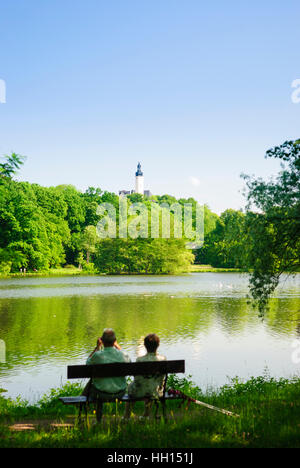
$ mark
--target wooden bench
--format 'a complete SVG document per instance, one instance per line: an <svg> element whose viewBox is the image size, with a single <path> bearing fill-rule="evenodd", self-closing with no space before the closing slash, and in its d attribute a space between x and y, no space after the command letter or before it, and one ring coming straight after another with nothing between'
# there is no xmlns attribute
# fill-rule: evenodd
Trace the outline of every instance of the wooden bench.
<svg viewBox="0 0 300 468"><path fill-rule="evenodd" d="M151 398L156 402L156 414L158 410L158 403L162 403L163 415L165 417L166 400L170 400L181 399L181 397L173 394L169 394L166 388L168 374L181 373L185 372L185 360L173 360L169 361L155 361L128 363L117 363L94 365L82 365L68 366L68 379L95 378L116 377L137 376L165 375L163 396L158 399ZM79 418L80 420L83 408L85 411L85 415L87 418L87 409L90 404L96 404L96 416L98 423L102 419L103 403L115 402L115 399L106 398L108 399L98 398L94 399L86 396L75 396L73 397L61 397L58 399L67 405L75 405L79 406ZM137 398L132 398L126 394L118 401L127 402L132 402L149 400L149 397Z"/></svg>

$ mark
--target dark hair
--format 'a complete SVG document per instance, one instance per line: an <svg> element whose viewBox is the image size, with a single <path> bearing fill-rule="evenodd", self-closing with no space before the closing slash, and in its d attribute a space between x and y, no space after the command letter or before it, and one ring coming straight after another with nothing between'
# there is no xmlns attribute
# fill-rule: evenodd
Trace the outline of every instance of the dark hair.
<svg viewBox="0 0 300 468"><path fill-rule="evenodd" d="M151 353L155 352L159 346L160 342L160 341L159 337L155 334L149 334L145 337L144 342L144 344L148 352Z"/></svg>
<svg viewBox="0 0 300 468"><path fill-rule="evenodd" d="M104 330L101 338L104 346L106 347L113 346L113 345L116 340L116 336L114 330L108 328Z"/></svg>

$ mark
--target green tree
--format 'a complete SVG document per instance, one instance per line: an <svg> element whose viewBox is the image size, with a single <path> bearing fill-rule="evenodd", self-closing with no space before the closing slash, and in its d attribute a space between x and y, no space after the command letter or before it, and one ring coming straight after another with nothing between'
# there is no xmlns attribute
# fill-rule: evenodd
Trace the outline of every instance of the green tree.
<svg viewBox="0 0 300 468"><path fill-rule="evenodd" d="M66 220L67 206L61 194L54 188L46 188L38 185L15 181L7 177L0 180L0 261L11 264L11 269L15 271L22 267L30 269L46 269L58 266L65 262L65 254L64 245L70 240L70 231Z"/></svg>
<svg viewBox="0 0 300 468"><path fill-rule="evenodd" d="M2 253L9 257L12 264L12 269L17 269L22 266L34 269L41 269L48 268L51 256L51 251L49 243L46 220L41 209L38 205L34 191L29 183L19 183L8 179L0 185L0 214L1 222L0 235L0 246Z"/></svg>
<svg viewBox="0 0 300 468"><path fill-rule="evenodd" d="M188 270L190 265L194 260L193 254L185 248L185 241L181 239L122 239L118 238L114 239L107 238L102 240L97 244L94 263L97 269L100 273L118 274L122 273L133 274L173 274Z"/></svg>
<svg viewBox="0 0 300 468"><path fill-rule="evenodd" d="M143 202L144 200L144 195L138 193L135 193L131 194L127 196L128 200L132 203L136 203Z"/></svg>
<svg viewBox="0 0 300 468"><path fill-rule="evenodd" d="M0 163L0 177L5 177L12 178L24 163L25 159L25 157L21 155L17 154L13 152L11 155L4 155L5 161L4 163Z"/></svg>
<svg viewBox="0 0 300 468"><path fill-rule="evenodd" d="M85 251L86 255L86 261L88 265L90 262L91 254L94 254L98 240L99 240L97 236L96 227L92 225L86 227L81 235L81 241L80 243L83 250Z"/></svg>
<svg viewBox="0 0 300 468"><path fill-rule="evenodd" d="M199 256L202 260L202 263L209 264L214 267L233 268L242 268L245 263L245 215L240 211L228 209L216 220L215 228L207 234L203 248L199 251Z"/></svg>
<svg viewBox="0 0 300 468"><path fill-rule="evenodd" d="M208 257L208 249L210 245L211 241L211 237L210 235L216 228L217 223L219 219L219 216L211 211L207 205L204 205L204 242L203 247L194 251L195 259L195 263L200 264L210 264L210 260Z"/></svg>
<svg viewBox="0 0 300 468"><path fill-rule="evenodd" d="M70 232L70 238L68 238L64 245L66 254L66 261L70 264L74 264L79 251L80 251L80 245L81 233L84 228L85 224L85 203L81 193L77 191L75 187L71 185L61 185L56 187L56 189L61 195L67 206L67 211L65 216Z"/></svg>
<svg viewBox="0 0 300 468"><path fill-rule="evenodd" d="M248 264L253 269L250 280L250 291L255 304L262 314L267 306L269 298L277 286L283 272L296 272L300 266L300 140L295 141L288 141L267 151L266 158L280 159L282 169L275 180L267 182L247 176L243 176L246 181L248 204L247 227Z"/></svg>
<svg viewBox="0 0 300 468"><path fill-rule="evenodd" d="M85 225L88 226L92 225L96 226L100 218L97 214L97 208L102 202L102 197L103 191L99 188L89 187L82 195L82 199L84 200L85 208Z"/></svg>

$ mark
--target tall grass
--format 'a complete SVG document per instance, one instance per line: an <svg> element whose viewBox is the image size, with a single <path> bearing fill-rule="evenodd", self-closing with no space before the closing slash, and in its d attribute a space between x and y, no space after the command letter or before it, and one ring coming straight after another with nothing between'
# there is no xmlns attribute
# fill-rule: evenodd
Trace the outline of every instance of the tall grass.
<svg viewBox="0 0 300 468"><path fill-rule="evenodd" d="M52 390L41 398L34 406L20 399L12 400L0 394L0 447L102 447L125 448L134 447L167 448L224 447L300 447L300 378L282 379L275 379L267 376L252 378L245 382L237 378L218 389L211 389L204 392L193 383L190 378L181 378L170 376L168 382L169 388L177 389L192 397L212 405L238 413L241 417L237 418L224 415L187 402L169 401L167 405L168 413L168 420L156 419L152 416L149 420L140 420L136 417L143 412L143 403L136 404L133 414L129 421L122 419L124 404L117 403L105 405L103 422L99 425L94 424L95 418L92 407L89 412L87 425L81 425L76 422L76 409L62 404L57 397L80 394L82 388L77 384L68 384L60 388ZM21 421L30 421L35 430L15 431L12 425ZM59 423L72 422L71 427L59 427L51 425L55 421ZM51 420L48 425L44 424L47 418Z"/></svg>

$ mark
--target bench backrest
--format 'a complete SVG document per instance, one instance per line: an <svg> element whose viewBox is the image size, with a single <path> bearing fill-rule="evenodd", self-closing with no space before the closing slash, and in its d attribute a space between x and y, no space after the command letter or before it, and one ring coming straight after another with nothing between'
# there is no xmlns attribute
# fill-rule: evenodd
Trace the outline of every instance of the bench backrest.
<svg viewBox="0 0 300 468"><path fill-rule="evenodd" d="M78 365L68 366L68 379L79 378L96 378L129 376L146 375L160 374L185 373L185 360L172 360L170 361L153 361L129 363L114 363L108 364L86 365Z"/></svg>

